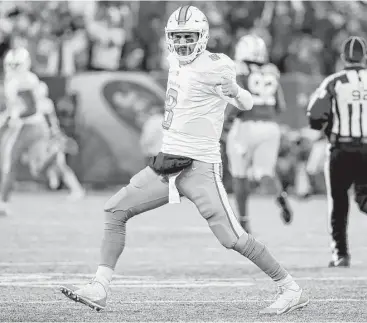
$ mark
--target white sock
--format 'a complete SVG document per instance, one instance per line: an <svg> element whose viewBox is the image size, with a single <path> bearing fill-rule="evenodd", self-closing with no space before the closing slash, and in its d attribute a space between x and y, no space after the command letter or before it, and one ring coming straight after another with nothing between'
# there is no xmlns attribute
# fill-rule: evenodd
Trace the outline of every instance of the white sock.
<svg viewBox="0 0 367 323"><path fill-rule="evenodd" d="M285 278L281 280L276 282L278 287L283 287L283 286L293 290L297 290L299 289L299 285L295 282L292 276L288 274Z"/></svg>
<svg viewBox="0 0 367 323"><path fill-rule="evenodd" d="M96 274L96 278L104 283L110 284L109 283L111 282L112 278L112 277L114 270L108 267L104 266L98 266L98 268Z"/></svg>

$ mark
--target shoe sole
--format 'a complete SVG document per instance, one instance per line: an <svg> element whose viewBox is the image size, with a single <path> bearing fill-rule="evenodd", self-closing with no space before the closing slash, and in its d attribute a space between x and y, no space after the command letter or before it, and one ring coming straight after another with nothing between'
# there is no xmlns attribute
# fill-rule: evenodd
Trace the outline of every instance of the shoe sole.
<svg viewBox="0 0 367 323"><path fill-rule="evenodd" d="M67 287L61 285L60 290L66 297L76 302L78 302L90 307L98 312L104 309L105 307L102 306L78 295L71 289Z"/></svg>
<svg viewBox="0 0 367 323"><path fill-rule="evenodd" d="M283 312L282 312L276 314L280 315L284 314L289 313L295 310L300 309L308 305L310 301L308 298L306 301L300 304L298 304L295 306L291 307L287 310Z"/></svg>
<svg viewBox="0 0 367 323"><path fill-rule="evenodd" d="M301 303L296 305L289 308L284 311L279 311L270 312L266 312L266 308L264 312L262 311L260 311L260 314L265 315L282 315L288 313L289 313L295 310L300 309L308 305L310 301L308 297L307 300L306 300Z"/></svg>

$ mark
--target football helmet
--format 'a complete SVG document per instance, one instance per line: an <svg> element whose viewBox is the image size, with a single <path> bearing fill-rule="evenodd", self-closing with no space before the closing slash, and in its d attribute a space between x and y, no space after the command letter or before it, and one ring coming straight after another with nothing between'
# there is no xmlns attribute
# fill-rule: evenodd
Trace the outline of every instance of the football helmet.
<svg viewBox="0 0 367 323"><path fill-rule="evenodd" d="M31 66L31 60L29 52L24 48L16 48L18 49L13 49L8 51L4 59L4 72L7 74L17 73L22 72L29 71Z"/></svg>
<svg viewBox="0 0 367 323"><path fill-rule="evenodd" d="M187 5L179 8L173 12L168 20L165 30L166 40L169 52L173 54L181 63L189 63L195 59L199 55L205 51L209 37L209 25L206 16L197 8L193 6ZM181 43L175 42L174 35L176 33L197 33L198 36L197 41ZM179 49L183 47L187 47L186 55L180 54Z"/></svg>
<svg viewBox="0 0 367 323"><path fill-rule="evenodd" d="M268 62L268 54L267 47L263 39L256 35L249 34L242 37L240 39L236 45L235 50L235 61L239 61L239 62L243 61L252 62L263 64Z"/></svg>

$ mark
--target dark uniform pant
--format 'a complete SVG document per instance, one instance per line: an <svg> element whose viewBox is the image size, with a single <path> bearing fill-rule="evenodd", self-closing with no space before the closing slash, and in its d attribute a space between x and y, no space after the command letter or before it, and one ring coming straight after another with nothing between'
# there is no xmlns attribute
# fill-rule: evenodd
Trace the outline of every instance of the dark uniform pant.
<svg viewBox="0 0 367 323"><path fill-rule="evenodd" d="M367 144L360 145L342 144L331 146L326 162L325 169L325 177L327 186L328 204L329 219L332 241L332 245L334 256L341 257L349 255L348 249L347 230L348 222L349 200L348 191L354 183L355 196L355 200L362 212L367 213Z"/></svg>

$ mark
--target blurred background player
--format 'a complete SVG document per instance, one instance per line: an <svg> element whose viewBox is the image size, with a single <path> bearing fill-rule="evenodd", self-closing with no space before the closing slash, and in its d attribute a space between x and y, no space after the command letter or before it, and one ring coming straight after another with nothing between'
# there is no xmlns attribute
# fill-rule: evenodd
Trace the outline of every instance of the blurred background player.
<svg viewBox="0 0 367 323"><path fill-rule="evenodd" d="M281 133L279 125L275 120L278 114L285 110L285 101L279 81L280 73L277 67L268 61L268 53L264 40L258 36L250 34L242 37L237 44L235 50L235 61L237 65L237 71L238 83L251 93L254 99L254 108L250 111L234 111L235 117L227 138L227 152L229 164L229 169L233 179L233 190L236 200L241 224L246 231L250 231L247 211L248 197L251 191L250 184L251 179L259 183L261 188L265 188L276 194L276 200L282 211L282 217L285 223L290 223L292 219L292 213L287 198L287 193L283 191L282 186L276 174L276 167L280 143Z"/></svg>
<svg viewBox="0 0 367 323"><path fill-rule="evenodd" d="M296 181L298 164L298 147L297 143L299 136L297 131L292 130L289 126L285 125L281 125L281 136L276 169L277 175L281 183L283 191L288 193L293 192L296 185Z"/></svg>
<svg viewBox="0 0 367 323"><path fill-rule="evenodd" d="M43 122L44 118L38 107L38 101L40 81L38 77L30 71L31 63L30 55L26 49L22 48L17 48L9 51L6 55L4 61L4 85L5 103L9 120L7 128L1 143L1 182L0 205L0 212L7 215L9 207L8 203L13 184L16 174L16 167L23 153L27 151L31 145L40 140L44 139L46 135L44 127L40 126Z"/></svg>
<svg viewBox="0 0 367 323"><path fill-rule="evenodd" d="M50 185L51 189L55 189L59 187L61 180L70 191L70 199L79 199L85 197L85 191L74 172L67 164L66 159L66 153L75 154L78 152L78 147L75 141L64 135L60 127L53 102L49 97L49 88L44 82L40 82L39 99L38 103L40 112L44 115L44 125L46 129L47 135L44 139L36 142L31 146L26 155L27 162L29 165L31 173L34 177L38 177L41 173L45 173Z"/></svg>

